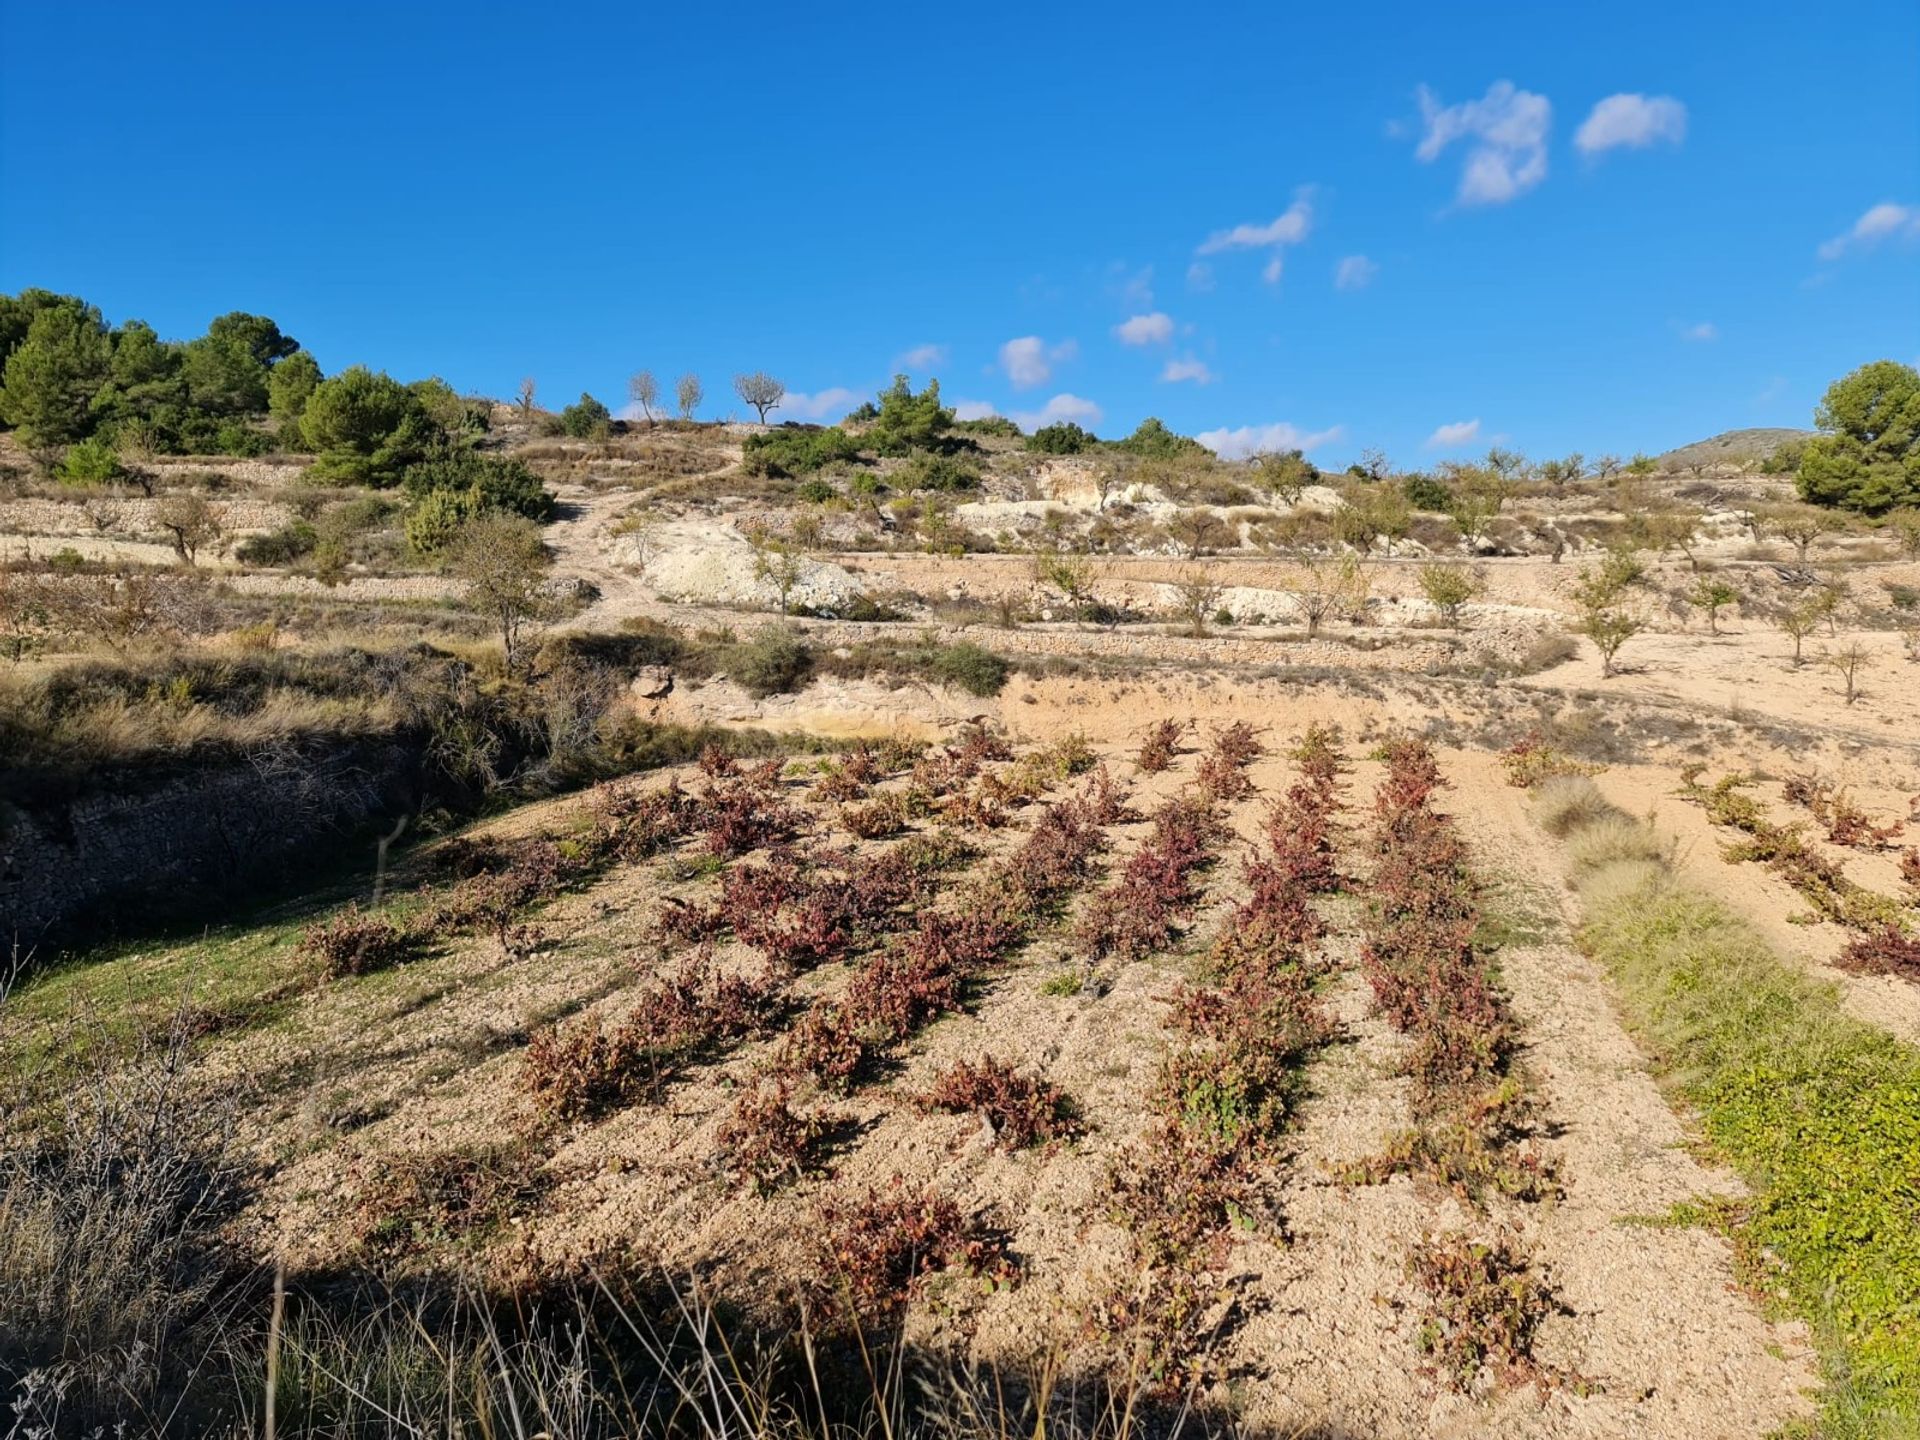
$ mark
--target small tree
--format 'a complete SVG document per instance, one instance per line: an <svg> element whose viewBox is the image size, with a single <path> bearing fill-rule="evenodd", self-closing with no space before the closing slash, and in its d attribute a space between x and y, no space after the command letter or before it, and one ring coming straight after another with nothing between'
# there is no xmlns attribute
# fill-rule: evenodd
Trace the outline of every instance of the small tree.
<svg viewBox="0 0 1920 1440"><path fill-rule="evenodd" d="M1614 657L1623 644L1644 629L1642 622L1627 610L1616 607L1606 608L1591 608L1584 611L1574 630L1592 641L1600 652L1603 663L1603 677L1610 678L1614 673Z"/></svg>
<svg viewBox="0 0 1920 1440"><path fill-rule="evenodd" d="M1892 532L1895 542L1905 557L1911 560L1920 558L1920 508L1906 507L1891 512L1887 517L1887 522Z"/></svg>
<svg viewBox="0 0 1920 1440"><path fill-rule="evenodd" d="M1842 680L1845 703L1849 706L1856 702L1859 692L1859 676L1872 658L1865 647L1857 639L1843 649L1824 653L1821 658L1823 664Z"/></svg>
<svg viewBox="0 0 1920 1440"><path fill-rule="evenodd" d="M1200 567L1194 567L1183 571L1174 583L1178 611L1187 624L1189 635L1198 638L1206 635L1208 622L1218 610L1225 589L1212 573Z"/></svg>
<svg viewBox="0 0 1920 1440"><path fill-rule="evenodd" d="M1253 460L1253 478L1272 498L1289 508L1300 503L1306 487L1320 480L1320 473L1299 448L1284 451L1260 453Z"/></svg>
<svg viewBox="0 0 1920 1440"><path fill-rule="evenodd" d="M1698 577L1686 596L1688 603L1706 612L1710 635L1717 635L1717 617L1721 608L1739 601L1739 591L1728 582L1712 575L1703 575Z"/></svg>
<svg viewBox="0 0 1920 1440"><path fill-rule="evenodd" d="M1179 511L1168 524L1168 533L1185 551L1188 559L1198 559L1210 550L1222 547L1234 537L1231 528L1211 510L1203 507L1194 507Z"/></svg>
<svg viewBox="0 0 1920 1440"><path fill-rule="evenodd" d="M533 377L527 376L520 381L517 391L516 404L523 416L531 416L535 408L537 391L536 383Z"/></svg>
<svg viewBox="0 0 1920 1440"><path fill-rule="evenodd" d="M653 411L659 397L657 381L650 371L642 370L631 377L629 383L630 400L641 408L643 416L650 428L654 422Z"/></svg>
<svg viewBox="0 0 1920 1440"><path fill-rule="evenodd" d="M741 400L755 408L760 423L765 425L767 411L779 407L785 395L784 383L764 372L757 371L749 374L737 375L733 382L735 391Z"/></svg>
<svg viewBox="0 0 1920 1440"><path fill-rule="evenodd" d="M1802 664L1804 640L1816 630L1824 617L1816 598L1808 597L1781 606L1774 614L1774 621L1777 627L1794 642L1793 665L1797 668Z"/></svg>
<svg viewBox="0 0 1920 1440"><path fill-rule="evenodd" d="M1365 604L1370 588L1368 576L1358 560L1350 554L1336 558L1304 554L1296 558L1302 574L1294 589L1294 601L1307 623L1309 639L1316 637L1321 626L1328 617L1357 610Z"/></svg>
<svg viewBox="0 0 1920 1440"><path fill-rule="evenodd" d="M1518 481L1527 473L1528 462L1523 454L1503 447L1495 446L1488 451L1484 465L1510 484Z"/></svg>
<svg viewBox="0 0 1920 1440"><path fill-rule="evenodd" d="M1084 614L1091 599L1095 575L1094 564L1090 557L1049 547L1035 552L1033 559L1033 573L1036 581L1057 591L1077 614Z"/></svg>
<svg viewBox="0 0 1920 1440"><path fill-rule="evenodd" d="M1419 581L1425 598L1437 608L1446 624L1457 630L1461 628L1463 607L1480 593L1481 586L1478 577L1464 565L1435 563L1423 565L1419 571Z"/></svg>
<svg viewBox="0 0 1920 1440"><path fill-rule="evenodd" d="M1763 513L1760 518L1763 527L1795 546L1797 561L1804 565L1808 559L1811 548L1819 539L1842 528L1843 522L1832 512L1809 505L1781 506Z"/></svg>
<svg viewBox="0 0 1920 1440"><path fill-rule="evenodd" d="M1609 480L1622 469L1623 463L1619 456L1607 452L1595 460L1593 468L1596 476L1602 480Z"/></svg>
<svg viewBox="0 0 1920 1440"><path fill-rule="evenodd" d="M522 661L521 641L527 625L546 619L554 609L546 582L550 561L537 524L521 516L492 510L467 522L451 549L451 572L465 584L465 598L470 606L493 619L502 639L504 668L510 676L518 672Z"/></svg>
<svg viewBox="0 0 1920 1440"><path fill-rule="evenodd" d="M789 613L792 593L804 577L806 563L802 545L793 538L779 535L756 525L745 533L754 554L754 571L756 579L768 581L776 589L780 612L783 617Z"/></svg>
<svg viewBox="0 0 1920 1440"><path fill-rule="evenodd" d="M690 372L682 375L676 383L676 400L680 420L692 422L696 410L704 398L703 386L697 375Z"/></svg>
<svg viewBox="0 0 1920 1440"><path fill-rule="evenodd" d="M1412 511L1403 491L1397 486L1363 483L1350 483L1342 489L1342 503L1331 518L1337 538L1365 555L1376 541L1392 542L1405 536L1411 528Z"/></svg>
<svg viewBox="0 0 1920 1440"><path fill-rule="evenodd" d="M224 515L197 492L168 495L155 509L155 524L168 534L177 557L186 565L194 566L199 550L218 540L224 531Z"/></svg>

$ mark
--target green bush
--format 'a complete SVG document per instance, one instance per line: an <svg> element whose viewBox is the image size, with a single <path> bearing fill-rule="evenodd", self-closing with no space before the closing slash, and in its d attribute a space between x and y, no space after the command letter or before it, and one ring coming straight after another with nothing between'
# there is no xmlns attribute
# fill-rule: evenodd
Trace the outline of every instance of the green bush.
<svg viewBox="0 0 1920 1440"><path fill-rule="evenodd" d="M113 445L105 437L95 436L77 443L69 448L57 467L58 477L64 482L77 485L92 485L112 483L123 475L124 469Z"/></svg>
<svg viewBox="0 0 1920 1440"><path fill-rule="evenodd" d="M304 521L297 520L277 530L246 539L237 546L235 555L244 564L258 566L277 566L290 564L312 552L317 544L318 536L314 526Z"/></svg>
<svg viewBox="0 0 1920 1440"><path fill-rule="evenodd" d="M1417 510L1446 514L1451 513L1456 498L1448 485L1433 476L1418 471L1402 477L1402 489L1408 502Z"/></svg>
<svg viewBox="0 0 1920 1440"><path fill-rule="evenodd" d="M544 523L554 515L556 501L535 472L519 460L459 452L409 466L402 483L407 494L417 502L435 491L456 491L470 495L476 509L501 509Z"/></svg>
<svg viewBox="0 0 1920 1440"><path fill-rule="evenodd" d="M938 380L931 380L917 396L912 390L907 375L896 375L890 388L880 394L878 411L865 436L868 446L881 455L898 455L938 446L945 431L953 424L953 412L941 405Z"/></svg>
<svg viewBox="0 0 1920 1440"><path fill-rule="evenodd" d="M796 494L800 500L813 504L824 504L836 498L839 493L830 481L816 477L803 482L797 489Z"/></svg>
<svg viewBox="0 0 1920 1440"><path fill-rule="evenodd" d="M404 525L409 549L419 557L433 557L446 552L467 524L484 510L472 491L432 490L423 495L409 511Z"/></svg>
<svg viewBox="0 0 1920 1440"><path fill-rule="evenodd" d="M1101 443L1093 433L1069 420L1041 427L1026 439L1025 448L1029 452L1059 455L1084 453Z"/></svg>
<svg viewBox="0 0 1920 1440"><path fill-rule="evenodd" d="M1199 442L1171 431L1159 418L1147 417L1131 435L1117 444L1117 448L1128 453L1144 457L1167 459L1185 456L1206 456L1211 454Z"/></svg>
<svg viewBox="0 0 1920 1440"><path fill-rule="evenodd" d="M567 436L578 439L600 438L608 434L613 417L607 407L589 394L583 392L578 402L563 409L559 417L560 430Z"/></svg>
<svg viewBox="0 0 1920 1440"><path fill-rule="evenodd" d="M743 444L743 465L752 474L795 477L809 474L835 462L851 462L858 458L858 447L852 437L838 427L811 429L784 426L765 433L749 436Z"/></svg>
<svg viewBox="0 0 1920 1440"><path fill-rule="evenodd" d="M946 493L975 491L981 487L981 475L977 468L966 462L946 455L922 451L914 455L909 462L889 477L890 484L896 489L909 493L922 490Z"/></svg>
<svg viewBox="0 0 1920 1440"><path fill-rule="evenodd" d="M964 434L989 436L1012 439L1021 438L1022 432L1018 424L1008 418L996 415L991 415L972 419L956 421L951 427L953 431Z"/></svg>
<svg viewBox="0 0 1920 1440"><path fill-rule="evenodd" d="M960 688L975 696L986 697L997 695L1004 687L1011 667L1005 659L969 642L961 642L938 650L929 663L929 671L940 682Z"/></svg>
<svg viewBox="0 0 1920 1440"><path fill-rule="evenodd" d="M812 652L800 637L791 630L769 627L759 631L749 640L733 647L727 658L728 675L750 694L758 698L791 693L803 688L813 671L814 662Z"/></svg>

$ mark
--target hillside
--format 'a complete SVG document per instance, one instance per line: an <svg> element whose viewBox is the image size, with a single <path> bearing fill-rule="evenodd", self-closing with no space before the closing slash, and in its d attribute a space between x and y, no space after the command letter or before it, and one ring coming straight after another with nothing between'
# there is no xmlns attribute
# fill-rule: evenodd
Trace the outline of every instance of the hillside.
<svg viewBox="0 0 1920 1440"><path fill-rule="evenodd" d="M1744 461L1754 466L1769 457L1784 444L1810 438L1816 431L1787 427L1758 427L1726 431L1670 450L1656 458L1662 470L1677 471L1699 461L1717 464L1734 464Z"/></svg>

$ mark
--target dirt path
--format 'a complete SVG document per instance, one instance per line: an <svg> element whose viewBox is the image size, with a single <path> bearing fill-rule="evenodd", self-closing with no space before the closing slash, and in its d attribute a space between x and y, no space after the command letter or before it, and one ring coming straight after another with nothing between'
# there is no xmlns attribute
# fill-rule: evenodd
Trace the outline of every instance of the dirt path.
<svg viewBox="0 0 1920 1440"><path fill-rule="evenodd" d="M555 578L586 580L596 588L598 595L570 624L584 630L617 628L622 620L645 612L653 600L638 576L614 563L612 527L634 503L635 493L628 489L596 490L582 485L556 485L557 513L544 534L553 557Z"/></svg>

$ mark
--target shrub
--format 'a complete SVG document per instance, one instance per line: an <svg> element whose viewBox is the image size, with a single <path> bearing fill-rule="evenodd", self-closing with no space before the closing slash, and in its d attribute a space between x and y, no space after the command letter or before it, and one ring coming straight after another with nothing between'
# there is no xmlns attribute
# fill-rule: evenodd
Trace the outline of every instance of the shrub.
<svg viewBox="0 0 1920 1440"><path fill-rule="evenodd" d="M980 489L981 475L977 468L966 462L946 455L922 451L914 455L909 462L889 477L889 483L899 490L909 493L922 490L943 493L968 492Z"/></svg>
<svg viewBox="0 0 1920 1440"><path fill-rule="evenodd" d="M880 394L878 407L866 433L869 441L880 454L895 455L939 445L945 432L953 424L953 411L942 405L938 380L931 380L917 396L911 389L908 376L896 374L889 389Z"/></svg>
<svg viewBox="0 0 1920 1440"><path fill-rule="evenodd" d="M1453 1389L1465 1391L1489 1369L1500 1383L1536 1382L1548 1374L1530 1353L1540 1326L1557 1308L1550 1289L1532 1274L1528 1261L1505 1239L1477 1243L1462 1234L1427 1239L1414 1251L1409 1263L1410 1276L1427 1297L1427 1315L1417 1336L1421 1350L1433 1358Z"/></svg>
<svg viewBox="0 0 1920 1440"><path fill-rule="evenodd" d="M558 418L561 431L569 437L577 439L601 438L607 434L613 417L607 407L589 394L583 392L578 402L563 408Z"/></svg>
<svg viewBox="0 0 1920 1440"><path fill-rule="evenodd" d="M728 674L751 695L757 698L792 693L802 688L811 676L814 665L813 654L799 634L791 630L769 626L758 631L749 641L731 648L727 657Z"/></svg>
<svg viewBox="0 0 1920 1440"><path fill-rule="evenodd" d="M1533 813L1537 823L1549 834L1563 839L1602 821L1621 818L1621 812L1604 797L1592 780L1582 775L1559 775L1540 784L1533 799Z"/></svg>
<svg viewBox="0 0 1920 1440"><path fill-rule="evenodd" d="M1079 454L1092 449L1099 444L1097 437L1074 422L1064 421L1038 428L1025 442L1025 447L1029 452L1058 455Z"/></svg>
<svg viewBox="0 0 1920 1440"><path fill-rule="evenodd" d="M332 921L309 926L303 933L297 952L320 960L328 977L359 976L383 970L413 958L422 946L418 936L381 916L362 913L354 903Z"/></svg>
<svg viewBox="0 0 1920 1440"><path fill-rule="evenodd" d="M986 697L997 695L1004 687L1010 671L1010 662L972 643L963 641L940 649L933 654L928 666L930 673L941 683L957 687L975 696Z"/></svg>
<svg viewBox="0 0 1920 1440"><path fill-rule="evenodd" d="M1602 767L1574 760L1551 746L1539 730L1535 729L1522 736L1501 753L1501 762L1506 771L1509 784L1519 788L1533 788L1554 777L1567 776L1573 777L1597 774Z"/></svg>
<svg viewBox="0 0 1920 1440"><path fill-rule="evenodd" d="M957 1113L977 1114L984 1119L994 1143L1016 1150L1071 1137L1081 1132L1071 1105L1064 1094L1046 1081L1020 1074L1010 1064L988 1057L976 1065L963 1059L941 1075L923 1098L930 1108Z"/></svg>
<svg viewBox="0 0 1920 1440"><path fill-rule="evenodd" d="M1416 472L1404 476L1401 483L1403 492L1409 504L1419 510L1442 514L1450 514L1455 504L1454 492L1447 484L1428 474Z"/></svg>
<svg viewBox="0 0 1920 1440"><path fill-rule="evenodd" d="M1853 937L1834 962L1842 969L1854 973L1874 975L1893 975L1920 983L1920 943L1893 926L1889 925L1876 931Z"/></svg>
<svg viewBox="0 0 1920 1440"><path fill-rule="evenodd" d="M792 1083L780 1077L760 1082L739 1097L717 1132L715 1141L734 1180L752 1185L758 1194L769 1194L783 1184L818 1172L820 1152L832 1126L828 1120L819 1114L801 1115L792 1108Z"/></svg>
<svg viewBox="0 0 1920 1440"><path fill-rule="evenodd" d="M1169 768L1178 751L1178 746L1186 728L1186 722L1171 718L1165 718L1155 723L1142 745L1136 760L1137 767L1145 774L1159 773Z"/></svg>
<svg viewBox="0 0 1920 1440"><path fill-rule="evenodd" d="M113 445L105 436L94 436L76 443L67 450L56 469L57 476L67 484L84 485L109 484L120 478L124 468Z"/></svg>
<svg viewBox="0 0 1920 1440"><path fill-rule="evenodd" d="M244 564L258 566L282 566L291 564L313 552L318 541L317 530L307 522L297 520L277 530L245 539L236 547L235 556Z"/></svg>
<svg viewBox="0 0 1920 1440"><path fill-rule="evenodd" d="M778 476L805 476L834 463L849 463L858 459L858 444L839 427L814 428L782 427L765 433L747 437L743 445L743 462L749 473Z"/></svg>
<svg viewBox="0 0 1920 1440"><path fill-rule="evenodd" d="M1184 457L1210 457L1211 453L1197 441L1173 432L1156 417L1148 417L1124 440L1117 442L1116 448L1134 455L1151 458L1168 459Z"/></svg>
<svg viewBox="0 0 1920 1440"><path fill-rule="evenodd" d="M926 1276L957 1265L995 1280L1010 1280L1015 1272L1001 1245L969 1225L953 1201L932 1191L910 1195L897 1177L884 1192L869 1189L862 1199L827 1198L819 1207L824 1264L859 1316L884 1317L897 1313L920 1288Z"/></svg>

